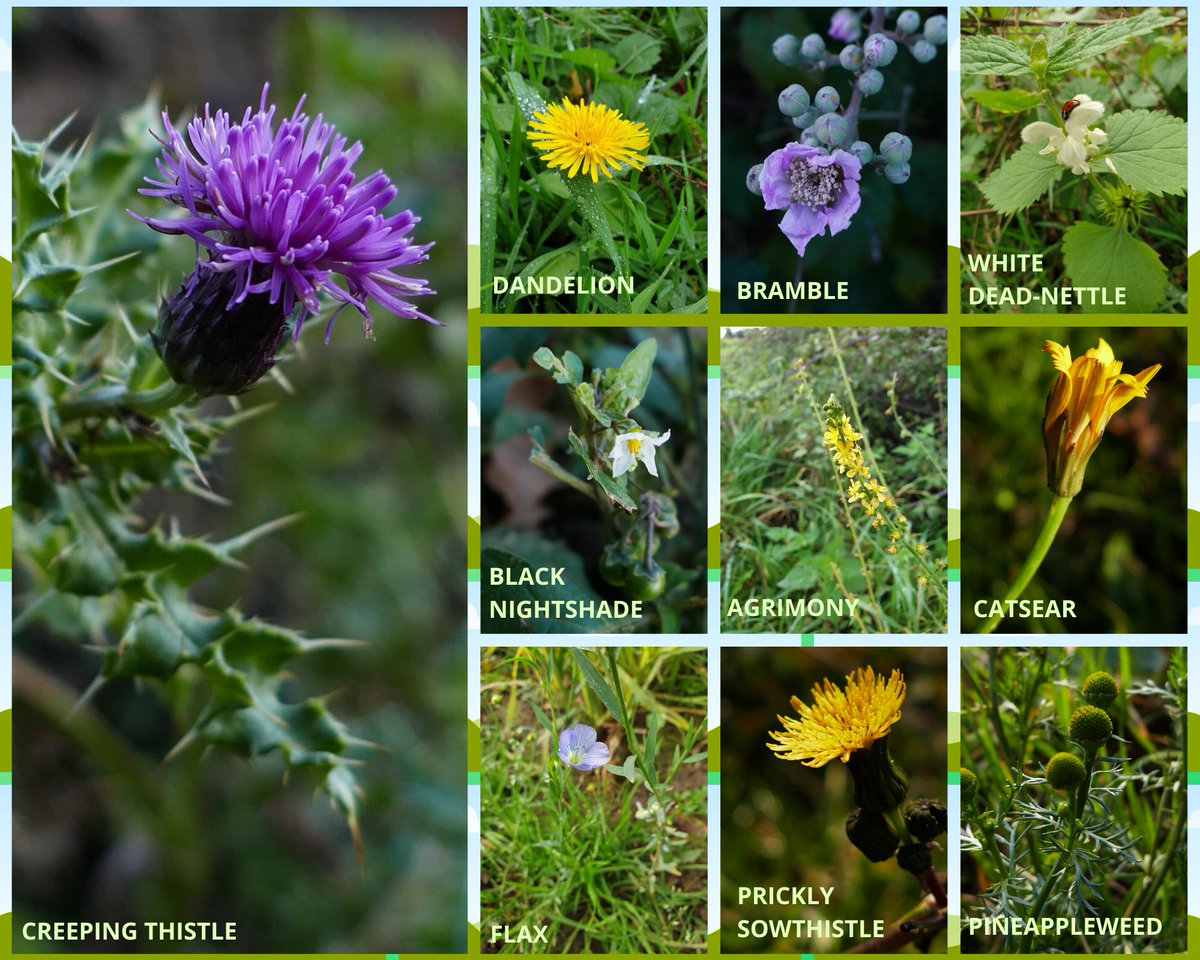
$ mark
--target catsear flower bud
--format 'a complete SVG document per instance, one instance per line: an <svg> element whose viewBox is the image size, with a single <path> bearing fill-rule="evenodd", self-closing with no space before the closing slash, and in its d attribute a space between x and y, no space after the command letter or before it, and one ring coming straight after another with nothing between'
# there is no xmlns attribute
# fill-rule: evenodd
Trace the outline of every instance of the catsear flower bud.
<svg viewBox="0 0 1200 960"><path fill-rule="evenodd" d="M858 809L851 812L847 818L845 826L848 839L873 862L883 862L890 858L896 851L899 842L883 814Z"/></svg>

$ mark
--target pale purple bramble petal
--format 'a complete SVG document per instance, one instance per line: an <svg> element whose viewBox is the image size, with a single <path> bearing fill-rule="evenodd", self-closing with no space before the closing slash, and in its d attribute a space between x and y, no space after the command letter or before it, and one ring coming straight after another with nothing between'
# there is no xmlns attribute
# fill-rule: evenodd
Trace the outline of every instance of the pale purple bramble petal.
<svg viewBox="0 0 1200 960"><path fill-rule="evenodd" d="M759 181L765 208L771 210L786 209L779 228L793 244L799 255L803 256L809 240L828 231L831 236L846 229L860 206L859 182L862 164L855 156L840 148L830 152L793 141L769 155L763 163Z"/></svg>
<svg viewBox="0 0 1200 960"><path fill-rule="evenodd" d="M560 734L557 755L563 762L576 769L583 771L589 771L607 764L610 759L610 751L604 743L598 742L595 729L585 724L576 724L563 730Z"/></svg>

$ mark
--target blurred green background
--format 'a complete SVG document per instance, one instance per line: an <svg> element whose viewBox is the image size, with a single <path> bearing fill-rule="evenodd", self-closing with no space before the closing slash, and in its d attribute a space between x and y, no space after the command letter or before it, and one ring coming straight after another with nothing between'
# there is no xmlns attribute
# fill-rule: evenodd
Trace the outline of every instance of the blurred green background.
<svg viewBox="0 0 1200 960"><path fill-rule="evenodd" d="M772 40L783 34L822 34L829 52L839 53L844 44L827 36L834 8L724 8L721 13L722 73L721 225L723 313L795 312L813 309L812 303L734 299L737 281L849 281L849 301L816 305L821 312L876 313L943 313L946 306L946 46L938 47L937 59L922 66L904 49L886 69L882 92L866 100L860 116L860 134L876 151L885 134L897 129L913 140L912 177L898 187L873 173L866 173L860 183L862 205L847 231L812 239L802 260L778 226L784 211L769 211L745 186L746 173L770 153L799 138L799 131L778 110L777 95L791 83L799 83L812 95L824 85L833 85L848 103L852 75L839 67L824 71L807 71L783 65L772 54ZM916 8L923 18L946 11L941 8Z"/></svg>
<svg viewBox="0 0 1200 960"><path fill-rule="evenodd" d="M1047 397L1056 376L1050 357L1040 349L1047 339L1069 346L1076 358L1105 338L1131 375L1157 362L1163 367L1149 384L1147 399L1134 399L1113 417L1089 463L1080 494L1075 497L1055 541L1024 596L1031 599L1075 600L1075 619L1004 620L999 632L1183 633L1186 628L1186 514L1185 510L1186 332L1183 328L1007 328L963 329L961 336L962 628L969 633L981 625L972 610L975 600L1002 598L1035 541L1050 504L1041 426Z"/></svg>
<svg viewBox="0 0 1200 960"><path fill-rule="evenodd" d="M314 635L355 638L366 645L302 659L285 693L295 699L332 691L330 705L354 735L378 744L357 769L366 866L360 868L345 821L305 782L281 783L282 765L273 755L247 764L220 752L189 751L157 767L191 717L169 712L156 685L109 684L93 702L111 731L151 773L166 802L159 822L148 827L124 803L124 787L71 738L23 707L19 681L16 693L14 879L16 912L27 919L197 919L238 921L237 952L450 951L465 947L465 562L466 398L462 376L465 351L466 18L464 10L110 9L14 11L14 127L26 139L40 138L73 111L77 115L60 142L115 135L118 117L157 94L178 126L208 101L238 118L271 80L271 99L284 114L307 91L306 113L322 113L344 136L365 143L357 174L383 169L400 190L393 209L410 207L423 219L414 232L418 242L437 241L428 261L413 270L439 292L419 305L445 328L400 320L374 308L374 341L364 343L355 317L344 314L327 347L320 344L321 321L309 324L298 350L286 348L280 368L295 389L291 396L267 379L240 403L275 409L236 428L206 476L227 507L178 494L155 496L139 505L142 517L175 516L185 531L222 538L282 515L300 513L302 520L247 552L247 571L225 571L203 582L196 599L217 606L240 601L243 610ZM17 659L81 692L100 668L99 654L32 629L17 639ZM124 273L120 296L136 319L157 291L174 289L191 265L193 245L183 238L164 238L161 250ZM159 241L131 219L111 226L113 240L151 249ZM168 889L157 881L163 861L188 856L188 889ZM162 208L134 193L121 206L162 215ZM153 143L146 123L128 133ZM228 411L227 401L214 399L212 412Z"/></svg>
<svg viewBox="0 0 1200 960"><path fill-rule="evenodd" d="M777 715L796 716L788 701L793 694L811 705L811 688L826 678L844 689L846 674L869 665L886 677L899 668L908 687L901 717L888 736L892 757L911 779L908 799L933 798L945 803L947 654L943 648L876 648L724 648L721 663L721 821L722 951L763 953L842 952L861 941L738 940L735 935L739 919L883 919L888 928L919 904L923 895L917 880L890 860L875 865L845 838L845 818L853 810L853 783L847 766L837 760L815 769L796 761L781 761L767 747L769 731L783 729ZM830 907L738 906L738 886L834 886ZM934 869L945 876L945 855L934 850ZM930 952L945 952L945 932L935 940Z"/></svg>

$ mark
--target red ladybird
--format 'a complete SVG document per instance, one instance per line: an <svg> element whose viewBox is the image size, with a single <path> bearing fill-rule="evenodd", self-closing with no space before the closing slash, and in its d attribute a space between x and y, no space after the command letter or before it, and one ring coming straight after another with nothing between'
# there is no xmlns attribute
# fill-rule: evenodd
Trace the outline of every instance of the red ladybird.
<svg viewBox="0 0 1200 960"><path fill-rule="evenodd" d="M1061 112L1062 119L1065 123L1074 109L1080 104L1080 100L1074 98L1067 101L1062 105Z"/></svg>

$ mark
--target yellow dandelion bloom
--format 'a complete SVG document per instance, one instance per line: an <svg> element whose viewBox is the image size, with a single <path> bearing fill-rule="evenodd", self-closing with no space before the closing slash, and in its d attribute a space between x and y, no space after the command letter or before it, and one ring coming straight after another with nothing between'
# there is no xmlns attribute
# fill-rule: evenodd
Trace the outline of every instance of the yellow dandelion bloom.
<svg viewBox="0 0 1200 960"><path fill-rule="evenodd" d="M1058 376L1050 391L1043 423L1044 442L1047 458L1048 484L1057 497L1073 497L1080 489L1087 463L1099 442L1112 415L1133 399L1147 397L1149 382L1161 368L1161 364L1154 364L1133 375L1122 372L1122 362L1116 360L1109 344L1101 337L1097 347L1087 350L1084 355L1072 360L1070 348L1048 340L1044 342L1043 350L1050 354Z"/></svg>
<svg viewBox="0 0 1200 960"><path fill-rule="evenodd" d="M890 677L877 676L871 666L847 675L844 691L824 677L821 686L812 687L813 706L809 706L793 695L789 701L801 719L778 716L785 729L768 734L778 742L766 744L780 759L797 760L810 767L820 767L835 759L847 762L854 751L866 749L885 736L899 719L906 689L903 677L898 669L892 670Z"/></svg>
<svg viewBox="0 0 1200 960"><path fill-rule="evenodd" d="M588 175L597 183L599 173L610 178L622 163L640 170L644 168L646 158L637 152L649 146L649 134L644 124L623 119L619 111L598 103L575 104L565 97L561 104L551 104L544 110L534 114L527 136L549 167L563 169L567 177L574 177L578 172Z"/></svg>

